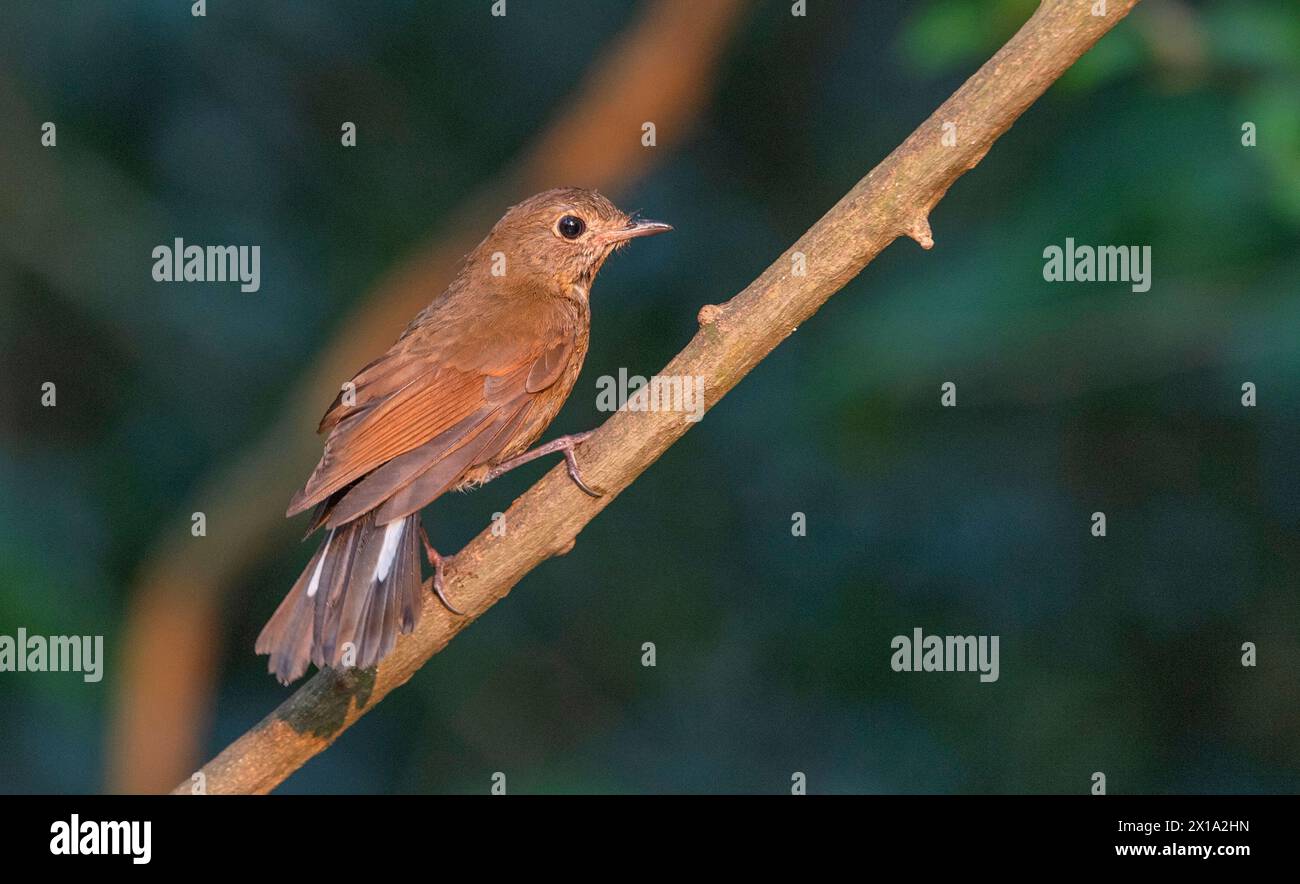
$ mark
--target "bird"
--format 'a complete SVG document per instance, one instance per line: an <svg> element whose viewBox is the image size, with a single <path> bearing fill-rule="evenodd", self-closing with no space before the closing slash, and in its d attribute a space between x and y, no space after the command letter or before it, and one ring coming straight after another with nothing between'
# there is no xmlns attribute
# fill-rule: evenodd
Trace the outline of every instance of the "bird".
<svg viewBox="0 0 1300 884"><path fill-rule="evenodd" d="M318 433L327 434L319 462L287 507L286 518L314 509L306 536L323 530L321 544L257 638L255 652L268 655L268 670L284 685L304 675L309 662L322 669L368 668L377 664L417 624L421 609L422 573L420 546L433 570L432 590L451 613L461 614L447 597L444 582L445 559L433 546L420 518L421 510L447 491L472 489L542 455L563 453L571 479L587 494L601 495L582 478L573 452L591 432L564 436L530 451L572 392L589 346L591 284L609 255L635 239L672 230L670 225L623 212L596 190L568 187L544 191L512 206L462 262L452 282L413 319L391 347L345 382L320 421Z"/></svg>

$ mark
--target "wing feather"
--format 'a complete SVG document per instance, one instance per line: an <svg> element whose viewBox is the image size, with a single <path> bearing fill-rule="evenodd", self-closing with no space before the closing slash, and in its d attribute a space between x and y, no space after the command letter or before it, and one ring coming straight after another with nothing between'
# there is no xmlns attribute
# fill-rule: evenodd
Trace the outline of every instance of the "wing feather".
<svg viewBox="0 0 1300 884"><path fill-rule="evenodd" d="M532 398L559 380L574 352L573 334L560 332L542 338L507 334L512 329L496 327L491 344L459 359L420 349L403 337L389 352L360 371L351 382L355 400L345 406L342 392L321 420L321 428L329 432L322 457L303 488L290 500L289 517L325 502L315 522L337 528L400 492L408 491L384 509L381 524L419 500L409 512L419 508L457 480L469 468L486 462L511 441L507 428L518 428Z"/></svg>

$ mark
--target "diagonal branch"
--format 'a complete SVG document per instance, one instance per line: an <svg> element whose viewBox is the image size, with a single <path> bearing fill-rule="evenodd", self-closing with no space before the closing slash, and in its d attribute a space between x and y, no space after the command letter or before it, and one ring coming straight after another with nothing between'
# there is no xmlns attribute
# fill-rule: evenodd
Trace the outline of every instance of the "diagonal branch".
<svg viewBox="0 0 1300 884"><path fill-rule="evenodd" d="M1039 9L998 53L751 284L725 304L704 306L695 338L659 374L704 379L709 408L894 239L906 235L928 249L933 245L927 215L957 178L980 162L994 142L1065 70L1136 5L1137 0L1044 0ZM507 593L527 573L549 557L567 552L584 526L692 426L679 411L626 411L613 414L578 451L583 475L607 493L595 500L575 487L559 464L514 502L505 515L508 530L502 537L485 530L459 553L447 569L447 585L467 616L455 617L427 596L420 624L376 670L318 673L267 717L202 768L204 787L208 793L268 792L325 747ZM176 793L192 792L189 782L177 786ZM807 272L797 274L799 252Z"/></svg>

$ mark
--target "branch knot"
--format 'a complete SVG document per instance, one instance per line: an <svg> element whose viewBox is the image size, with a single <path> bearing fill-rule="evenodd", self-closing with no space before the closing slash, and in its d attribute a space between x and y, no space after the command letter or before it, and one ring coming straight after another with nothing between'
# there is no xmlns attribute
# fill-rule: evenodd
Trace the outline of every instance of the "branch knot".
<svg viewBox="0 0 1300 884"><path fill-rule="evenodd" d="M905 229L904 233L919 244L922 248L928 250L932 248L934 243L927 216L922 215L912 220Z"/></svg>
<svg viewBox="0 0 1300 884"><path fill-rule="evenodd" d="M698 324L702 326L714 323L722 313L722 307L714 304L707 304L700 308L697 318Z"/></svg>

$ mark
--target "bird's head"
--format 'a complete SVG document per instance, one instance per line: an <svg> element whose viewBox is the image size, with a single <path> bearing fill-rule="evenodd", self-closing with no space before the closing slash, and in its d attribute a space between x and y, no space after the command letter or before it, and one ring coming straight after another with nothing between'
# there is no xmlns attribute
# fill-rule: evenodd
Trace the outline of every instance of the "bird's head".
<svg viewBox="0 0 1300 884"><path fill-rule="evenodd" d="M597 191L578 188L559 188L540 193L510 208L475 252L478 260L487 263L489 272L505 281L530 287L541 286L565 295L573 285L588 290L597 272L610 254L633 239L672 230L670 225L624 213Z"/></svg>

